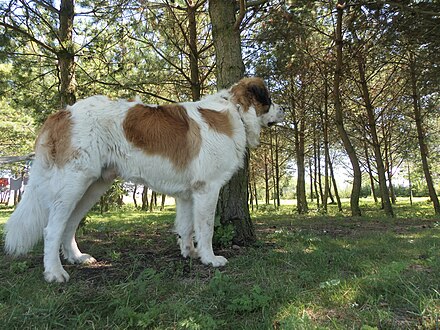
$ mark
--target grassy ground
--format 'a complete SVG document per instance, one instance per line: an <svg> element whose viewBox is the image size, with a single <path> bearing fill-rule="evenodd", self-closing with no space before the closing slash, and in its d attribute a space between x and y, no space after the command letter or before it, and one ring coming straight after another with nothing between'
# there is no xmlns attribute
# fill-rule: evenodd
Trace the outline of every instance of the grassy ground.
<svg viewBox="0 0 440 330"><path fill-rule="evenodd" d="M139 329L437 329L440 312L440 219L432 217L430 206L422 200L411 208L403 201L396 209L397 219L387 219L370 202L364 202L365 217L357 218L338 215L333 209L327 217L315 212L306 217L297 217L289 205L276 212L267 206L253 215L259 240L254 246L217 249L217 253L229 258L228 266L218 270L202 265L196 260L183 260L171 232L174 210L170 207L165 212L146 213L130 210L102 215L92 214L79 232L78 238L81 249L93 255L100 262L91 266L65 265L72 278L67 284L46 284L42 275L42 247L38 246L29 256L14 260L0 253L0 324L2 329ZM12 211L0 209L0 229Z"/></svg>

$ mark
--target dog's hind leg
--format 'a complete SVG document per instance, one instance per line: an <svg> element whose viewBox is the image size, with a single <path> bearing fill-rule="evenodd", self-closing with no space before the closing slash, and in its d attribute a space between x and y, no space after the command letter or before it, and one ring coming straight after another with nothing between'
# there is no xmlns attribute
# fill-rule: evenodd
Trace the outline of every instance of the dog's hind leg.
<svg viewBox="0 0 440 330"><path fill-rule="evenodd" d="M197 257L197 251L194 246L193 236L194 234L193 206L192 195L191 197L176 197L176 209L175 230L179 237L178 242L180 246L182 256L186 259L189 255L194 258Z"/></svg>
<svg viewBox="0 0 440 330"><path fill-rule="evenodd" d="M214 227L215 211L217 203L220 187L214 186L216 187L208 187L202 192L194 192L194 206L193 210L194 216L194 222L198 254L203 264L209 265L210 264L215 267L223 266L227 263L227 259L221 256L215 256L213 252L212 242Z"/></svg>
<svg viewBox="0 0 440 330"><path fill-rule="evenodd" d="M69 274L63 269L60 258L60 250L63 234L66 228L67 222L76 206L81 199L90 184L93 181L80 173L70 173L68 179L63 177L61 173L58 177L52 179L57 186L53 189L53 201L50 207L48 223L44 231L44 276L47 282L65 282L69 280Z"/></svg>
<svg viewBox="0 0 440 330"><path fill-rule="evenodd" d="M95 258L87 254L81 252L78 247L75 238L75 234L79 224L83 218L104 193L108 190L112 183L112 180L105 180L101 178L90 185L73 211L66 225L62 238L62 250L64 258L69 262L73 264L75 263L80 264L90 264L96 262Z"/></svg>

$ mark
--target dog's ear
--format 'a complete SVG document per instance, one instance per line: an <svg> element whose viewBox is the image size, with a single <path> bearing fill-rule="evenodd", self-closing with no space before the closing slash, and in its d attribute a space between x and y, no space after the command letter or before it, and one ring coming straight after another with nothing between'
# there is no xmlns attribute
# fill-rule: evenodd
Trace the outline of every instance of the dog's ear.
<svg viewBox="0 0 440 330"><path fill-rule="evenodd" d="M269 95L269 93L265 85L260 83L253 83L248 86L248 92L254 100L264 106L270 106L271 104L271 99Z"/></svg>

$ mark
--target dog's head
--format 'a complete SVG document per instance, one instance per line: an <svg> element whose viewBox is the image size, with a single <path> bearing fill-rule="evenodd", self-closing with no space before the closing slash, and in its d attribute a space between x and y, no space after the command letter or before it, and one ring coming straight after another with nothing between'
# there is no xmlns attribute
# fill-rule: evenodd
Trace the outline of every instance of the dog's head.
<svg viewBox="0 0 440 330"><path fill-rule="evenodd" d="M232 99L239 107L241 116L246 128L249 147L254 147L258 146L261 127L266 127L274 125L283 121L284 119L284 112L280 106L272 102L269 92L264 82L261 78L244 78L231 87Z"/></svg>

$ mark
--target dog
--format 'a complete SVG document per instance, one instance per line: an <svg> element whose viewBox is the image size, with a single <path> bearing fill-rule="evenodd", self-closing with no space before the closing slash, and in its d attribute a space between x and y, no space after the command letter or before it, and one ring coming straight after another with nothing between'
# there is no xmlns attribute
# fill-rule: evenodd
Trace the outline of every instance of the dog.
<svg viewBox="0 0 440 330"><path fill-rule="evenodd" d="M21 201L5 225L5 252L15 256L26 254L40 239L44 238L44 279L49 282L68 282L69 276L61 264L60 249L67 262L74 264L90 264L96 262L93 257L79 250L74 234L81 220L111 185L116 176L125 180L144 184L156 191L175 197L176 201L175 229L183 257L198 257L203 264L219 267L228 263L226 258L214 255L212 245L215 211L220 189L243 164L247 146L253 148L258 147L261 128L281 122L285 116L281 107L272 102L267 88L261 78L244 78L230 88L204 98L199 101L165 105L147 105L138 100L112 100L104 96L92 96L49 116L43 125L35 144L35 156L27 189Z"/></svg>

